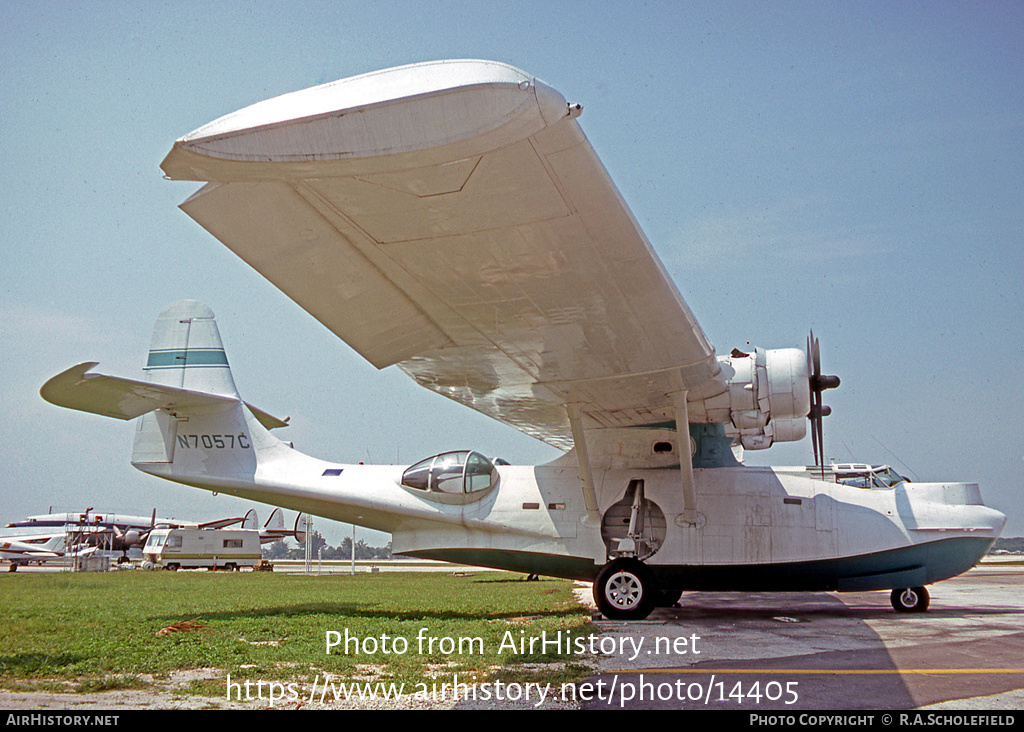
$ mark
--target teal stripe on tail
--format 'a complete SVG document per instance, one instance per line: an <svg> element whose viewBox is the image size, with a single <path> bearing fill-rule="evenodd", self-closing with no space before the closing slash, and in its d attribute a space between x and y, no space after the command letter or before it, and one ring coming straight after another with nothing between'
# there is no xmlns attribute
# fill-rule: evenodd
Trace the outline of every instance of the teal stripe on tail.
<svg viewBox="0 0 1024 732"><path fill-rule="evenodd" d="M238 398L238 394L219 333L213 312L205 304L192 300L184 300L171 305L162 312L156 322L146 366L148 380L153 383Z"/></svg>

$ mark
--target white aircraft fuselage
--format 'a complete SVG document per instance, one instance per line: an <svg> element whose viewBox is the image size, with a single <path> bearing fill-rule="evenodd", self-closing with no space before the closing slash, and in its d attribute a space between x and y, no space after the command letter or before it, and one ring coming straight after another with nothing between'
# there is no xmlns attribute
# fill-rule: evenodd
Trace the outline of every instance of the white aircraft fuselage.
<svg viewBox="0 0 1024 732"><path fill-rule="evenodd" d="M233 432L233 447L227 444L223 409L207 426L194 417L177 427L172 463L135 463L140 470L174 481L391 533L395 553L580 580L593 580L614 550L629 516L627 490L632 481L643 481L648 519L646 532L654 549L644 560L661 585L676 590L871 590L922 586L958 575L976 564L996 539L1006 518L984 505L976 483L900 483L868 489L836 483L830 472L814 468L720 467L694 470L698 515L697 523L685 521L678 468L598 470L594 474L602 522L590 521L584 504L576 458L570 453L549 464L537 466L497 465L492 486L474 493L451 494L408 487L401 483L408 466L345 465L327 462L303 454L271 435L246 411L247 427Z"/></svg>

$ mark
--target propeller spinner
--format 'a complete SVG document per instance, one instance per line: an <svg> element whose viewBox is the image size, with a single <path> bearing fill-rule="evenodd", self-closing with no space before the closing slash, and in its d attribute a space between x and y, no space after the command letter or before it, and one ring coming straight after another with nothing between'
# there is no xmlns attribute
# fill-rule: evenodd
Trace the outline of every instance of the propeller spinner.
<svg viewBox="0 0 1024 732"><path fill-rule="evenodd" d="M822 392L828 389L837 388L840 384L839 376L829 375L823 375L821 371L819 343L811 331L808 341L807 353L809 380L811 395L811 406L808 417L811 422L811 430L815 465L823 468L825 460L823 442L823 418L831 414L831 408L822 404Z"/></svg>

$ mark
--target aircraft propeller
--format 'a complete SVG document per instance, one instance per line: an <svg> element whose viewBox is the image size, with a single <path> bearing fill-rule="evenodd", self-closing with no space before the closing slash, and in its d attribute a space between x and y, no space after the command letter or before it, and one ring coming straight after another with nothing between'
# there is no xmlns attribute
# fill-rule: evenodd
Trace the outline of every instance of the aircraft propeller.
<svg viewBox="0 0 1024 732"><path fill-rule="evenodd" d="M808 339L807 355L808 363L809 382L811 394L811 406L808 417L811 422L812 441L816 466L823 468L825 459L823 443L823 418L831 414L831 408L822 404L822 391L829 389L836 388L841 384L838 376L821 374L821 370L819 342L814 336L812 330Z"/></svg>

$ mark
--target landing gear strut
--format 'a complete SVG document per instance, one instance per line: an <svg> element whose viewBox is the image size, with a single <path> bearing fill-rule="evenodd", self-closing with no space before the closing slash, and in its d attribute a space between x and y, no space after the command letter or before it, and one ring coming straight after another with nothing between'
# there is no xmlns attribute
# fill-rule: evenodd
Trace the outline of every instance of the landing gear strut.
<svg viewBox="0 0 1024 732"><path fill-rule="evenodd" d="M641 561L631 558L620 558L608 563L599 573L593 585L593 595L598 608L605 617L615 620L640 620L646 618L655 607L659 596L648 568Z"/></svg>
<svg viewBox="0 0 1024 732"><path fill-rule="evenodd" d="M899 588L892 590L890 597L890 601L894 609L898 612L910 613L911 612L925 612L929 605L929 595L925 587L917 587L915 588Z"/></svg>

